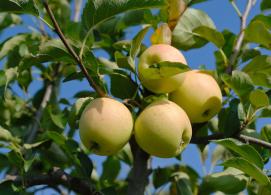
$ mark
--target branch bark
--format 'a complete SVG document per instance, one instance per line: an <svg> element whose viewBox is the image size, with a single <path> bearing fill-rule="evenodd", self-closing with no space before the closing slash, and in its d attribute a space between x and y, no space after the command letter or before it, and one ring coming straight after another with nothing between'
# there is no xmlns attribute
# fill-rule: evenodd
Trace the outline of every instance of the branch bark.
<svg viewBox="0 0 271 195"><path fill-rule="evenodd" d="M81 70L88 81L91 87L97 92L99 96L104 97L106 96L105 92L97 85L93 79L88 73L87 69L86 68L83 64L82 60L77 54L72 47L68 42L62 31L53 14L52 11L49 6L47 0L43 0L43 3L46 10L54 26L55 30L55 31L60 38L63 43L67 49L68 51L78 64Z"/></svg>
<svg viewBox="0 0 271 195"><path fill-rule="evenodd" d="M243 142L245 143L249 143L258 145L266 148L270 150L271 150L271 143L261 140L256 138L241 134L239 134L235 136L230 137L233 138L238 139L238 140ZM211 135L199 137L192 137L191 142L191 143L196 144L207 144L213 140L223 139L224 138L228 138L222 133L216 133Z"/></svg>
<svg viewBox="0 0 271 195"><path fill-rule="evenodd" d="M24 185L25 187L29 187L37 185L44 185L53 186L62 185L74 191L83 195L99 195L100 193L96 191L92 188L91 187L88 182L79 178L69 175L59 168L53 168L53 170L47 174L35 174L25 176L25 177L13 175L7 175L5 181L11 181L19 185Z"/></svg>
<svg viewBox="0 0 271 195"><path fill-rule="evenodd" d="M235 64L238 58L238 56L240 52L244 39L245 31L247 24L247 18L250 12L253 5L254 0L247 0L247 4L245 10L243 14L240 18L241 20L240 31L238 35L236 43L234 47L233 52L230 58L228 66L226 72L229 74L231 74L233 70Z"/></svg>
<svg viewBox="0 0 271 195"><path fill-rule="evenodd" d="M142 150L140 148L137 144L133 136L130 141L131 148L133 155L133 165L129 179L127 194L132 195L143 195L146 187L148 183L149 169L149 155Z"/></svg>
<svg viewBox="0 0 271 195"><path fill-rule="evenodd" d="M46 88L45 93L44 95L40 106L36 113L33 123L31 127L29 136L27 138L26 143L32 143L34 140L36 136L39 129L40 121L44 110L48 103L51 98L52 93L53 89L53 85L51 82Z"/></svg>

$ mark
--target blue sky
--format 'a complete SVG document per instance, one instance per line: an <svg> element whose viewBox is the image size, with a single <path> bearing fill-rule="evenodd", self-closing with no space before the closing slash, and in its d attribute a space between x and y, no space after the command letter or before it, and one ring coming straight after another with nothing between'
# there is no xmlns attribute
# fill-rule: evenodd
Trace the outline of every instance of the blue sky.
<svg viewBox="0 0 271 195"><path fill-rule="evenodd" d="M210 1L199 4L193 7L205 11L213 20L218 30L220 31L227 29L235 33L239 33L240 20L228 0L210 0ZM195 49L185 52L183 52L190 67L194 69L203 64L209 69L214 69L215 65L215 59L213 53L215 51L215 47L210 43L199 49ZM198 150L195 145L190 144L185 150L182 155L182 160L181 162L175 159L167 159L153 158L152 165L154 168L159 166L162 167L176 163L188 164L198 171L202 176L204 174L200 160ZM62 85L60 96L67 98L72 101L74 101L73 96L78 90L88 90L89 86L87 82L83 81L84 82L67 82ZM9 29L0 35L0 41L1 41L19 32L31 31L28 25L18 27ZM31 97L41 85L42 81L38 79L36 74L34 74L35 80L29 89L29 94ZM97 166L99 173L101 170L102 161L106 158L93 155L91 157ZM260 13L260 1L258 0L250 14L249 19ZM127 30L127 38L131 39L138 32L139 28L131 28ZM260 119L257 123L257 129L259 129L266 124L271 123L270 119ZM36 22L34 18L28 16L24 16L24 19L29 26ZM243 12L246 1L244 0L237 0L237 4ZM125 176L128 170L129 170L127 166L123 166L121 177ZM106 56L104 52L96 52L97 57ZM15 86L16 91L23 96L26 96L19 88ZM210 158L207 159L207 173L210 165ZM147 36L145 40L145 44L149 44L149 36ZM211 144L211 151L214 147L214 144ZM221 170L218 166L215 170ZM0 62L0 68L3 63L4 62ZM270 168L270 163L267 164ZM76 138L78 141L78 134Z"/></svg>

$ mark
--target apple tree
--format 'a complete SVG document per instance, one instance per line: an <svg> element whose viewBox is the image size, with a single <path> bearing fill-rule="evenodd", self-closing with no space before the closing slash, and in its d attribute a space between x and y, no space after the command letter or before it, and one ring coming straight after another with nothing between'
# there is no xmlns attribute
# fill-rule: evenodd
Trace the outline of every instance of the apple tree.
<svg viewBox="0 0 271 195"><path fill-rule="evenodd" d="M271 154L271 55L271 0L226 1L236 13L236 20L240 20L240 27L236 33L229 30L218 31L210 15L196 8L198 4L213 3L211 0L16 0L0 0L0 8L0 167L1 173L0 194L33 194L46 193L69 194L127 194L131 195L150 194L238 194L242 193L266 195L271 194L271 170L268 164ZM196 49L204 51L205 44L215 45L214 60L215 68L199 65L197 70L193 70L181 52L189 52ZM200 174L188 163L182 163L182 152L192 144L197 147L203 164L209 158L211 164L210 173ZM174 159L173 163L163 167L153 168L151 163L154 156ZM80 83L72 97L62 97L61 90L65 84L67 90L72 89L74 83ZM101 169L97 171L94 154L106 156ZM257 128L257 124L262 118L270 120L262 129ZM259 14L254 17L249 17L256 4L260 5ZM122 169L124 164L129 170L125 173ZM127 174L123 177L118 177L119 173ZM132 29L134 36L129 35ZM195 158L191 155L191 162Z"/></svg>

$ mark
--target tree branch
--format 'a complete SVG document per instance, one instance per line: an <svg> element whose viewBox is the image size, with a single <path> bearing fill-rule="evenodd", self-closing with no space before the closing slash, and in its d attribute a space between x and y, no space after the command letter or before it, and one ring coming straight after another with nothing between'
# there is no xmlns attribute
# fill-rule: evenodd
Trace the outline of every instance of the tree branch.
<svg viewBox="0 0 271 195"><path fill-rule="evenodd" d="M252 137L241 134L239 134L235 136L231 136L231 138L234 138L239 140L245 143L249 143L259 145L268 149L271 150L271 143L265 141ZM222 133L216 133L211 135L199 137L192 137L191 142L189 143L198 144L207 144L213 140L223 139L224 138L228 138Z"/></svg>
<svg viewBox="0 0 271 195"><path fill-rule="evenodd" d="M146 187L148 183L149 169L149 164L148 166L149 159L149 155L142 150L137 144L134 137L132 137L130 141L131 148L133 156L133 165L130 177L128 183L129 181L128 187L127 194L132 195L143 195L145 191L145 187Z"/></svg>
<svg viewBox="0 0 271 195"><path fill-rule="evenodd" d="M43 0L43 3L46 10L54 26L56 32L67 49L68 51L78 64L81 70L88 81L91 87L97 92L99 96L104 97L106 96L105 92L98 86L90 75L89 75L87 70L83 64L82 59L78 56L74 50L68 42L58 24L48 4L47 0Z"/></svg>
<svg viewBox="0 0 271 195"><path fill-rule="evenodd" d="M7 175L5 181L11 181L19 185L24 185L25 187L29 187L39 185L44 185L53 186L62 185L74 191L83 195L99 195L100 193L91 188L88 182L77 177L74 177L66 173L62 170L58 168L53 168L53 170L47 174L36 174L28 175L24 177L11 175Z"/></svg>
<svg viewBox="0 0 271 195"><path fill-rule="evenodd" d="M238 58L238 56L240 52L244 39L245 32L244 32L246 28L247 24L247 18L251 9L253 5L253 0L247 0L247 4L244 12L242 16L241 15L241 20L240 31L238 35L236 43L234 47L233 52L230 58L228 66L226 72L230 75L233 70L233 68Z"/></svg>
<svg viewBox="0 0 271 195"><path fill-rule="evenodd" d="M27 138L26 143L32 143L35 138L39 128L40 122L43 112L43 111L47 105L47 104L51 98L52 93L53 89L53 84L51 83L46 87L45 91L41 104L39 108L36 113L33 123L31 127L29 136Z"/></svg>
<svg viewBox="0 0 271 195"><path fill-rule="evenodd" d="M78 22L79 20L80 15L80 11L82 3L82 0L75 0L74 4L75 3L74 11L75 11L73 20L75 21L73 22Z"/></svg>

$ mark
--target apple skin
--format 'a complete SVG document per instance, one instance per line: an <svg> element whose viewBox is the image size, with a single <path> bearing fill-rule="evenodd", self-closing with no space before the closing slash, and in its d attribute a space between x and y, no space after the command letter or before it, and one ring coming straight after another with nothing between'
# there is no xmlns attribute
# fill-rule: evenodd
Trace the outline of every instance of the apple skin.
<svg viewBox="0 0 271 195"><path fill-rule="evenodd" d="M200 123L205 122L209 120L217 114L220 110L222 106L222 96L220 88L217 83L215 79L209 74L203 71L197 70L190 71L186 72L185 71L184 80L177 90L169 94L169 99L177 104L184 109L192 123Z"/></svg>
<svg viewBox="0 0 271 195"><path fill-rule="evenodd" d="M152 103L143 110L140 114L136 120L135 125L135 130L134 132L136 141L143 150L151 155L163 158L168 158L177 156L187 145L190 142L192 134L192 128L188 117L184 111L176 104L168 100L162 99L163 100L158 100Z"/></svg>
<svg viewBox="0 0 271 195"><path fill-rule="evenodd" d="M121 103L113 99L109 98L98 98L93 100L87 105L82 114L79 122L80 136L82 143L89 149L94 153L98 155L111 155L117 153L129 140L131 136L133 128L133 119L131 114L129 110Z"/></svg>
<svg viewBox="0 0 271 195"><path fill-rule="evenodd" d="M181 83L183 79L182 78L182 73L169 77L158 79L152 79L144 78L143 74L142 73L145 69L149 68L151 65L164 61L175 62L179 62L184 64L188 64L187 63L184 57L181 52L177 49L169 45L165 44L156 44L158 45L153 45L144 51L142 55L141 55L139 59L138 70L139 78L141 81L142 85L148 89L150 91L154 93L168 93L173 91L176 90Z"/></svg>

